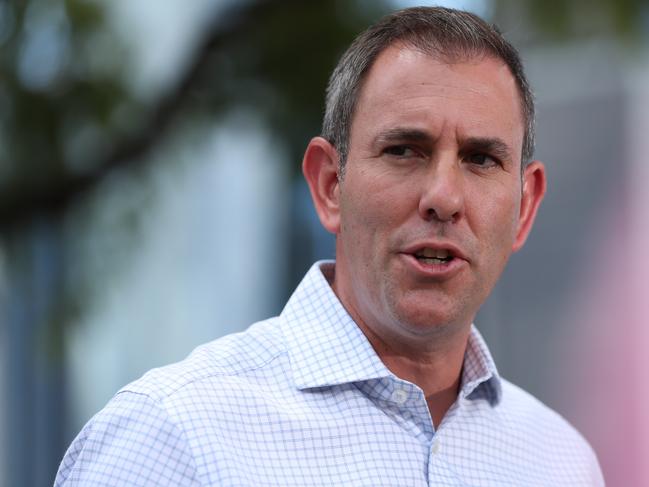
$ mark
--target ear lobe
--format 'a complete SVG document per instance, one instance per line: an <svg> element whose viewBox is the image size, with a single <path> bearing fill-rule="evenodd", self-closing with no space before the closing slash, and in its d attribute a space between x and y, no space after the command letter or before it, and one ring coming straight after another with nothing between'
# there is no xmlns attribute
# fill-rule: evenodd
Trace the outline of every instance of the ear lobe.
<svg viewBox="0 0 649 487"><path fill-rule="evenodd" d="M519 221L516 235L513 247L513 251L517 251L522 248L532 228L538 209L546 191L546 174L544 165L539 161L533 161L524 170L522 181L522 191Z"/></svg>
<svg viewBox="0 0 649 487"><path fill-rule="evenodd" d="M309 143L305 152L302 165L303 173L309 187L315 208L321 222L325 229L332 233L338 234L340 226L339 197L338 160L338 154L336 150L328 141L321 137L315 137Z"/></svg>

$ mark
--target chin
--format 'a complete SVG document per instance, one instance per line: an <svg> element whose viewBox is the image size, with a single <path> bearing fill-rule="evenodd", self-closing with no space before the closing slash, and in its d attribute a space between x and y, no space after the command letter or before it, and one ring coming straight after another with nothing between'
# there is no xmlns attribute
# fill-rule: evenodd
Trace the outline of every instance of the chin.
<svg viewBox="0 0 649 487"><path fill-rule="evenodd" d="M430 306L429 302L427 306L419 306L417 307L404 303L394 310L394 315L401 327L408 330L410 334L418 336L435 335L445 334L456 331L471 324L471 320L467 318L464 319L451 310L445 309L441 306Z"/></svg>
<svg viewBox="0 0 649 487"><path fill-rule="evenodd" d="M467 297L466 293L453 289L428 289L398 288L390 286L383 288L382 293L383 297L374 308L388 311L383 316L392 316L392 326L401 329L407 334L414 337L433 336L442 336L457 333L469 327L472 322L474 314L467 313L467 310L472 310L478 304Z"/></svg>

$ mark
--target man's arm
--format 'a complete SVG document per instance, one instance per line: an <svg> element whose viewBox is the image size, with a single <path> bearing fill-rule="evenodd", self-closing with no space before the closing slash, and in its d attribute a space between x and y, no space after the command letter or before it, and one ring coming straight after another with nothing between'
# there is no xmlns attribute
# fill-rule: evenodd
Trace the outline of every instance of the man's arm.
<svg viewBox="0 0 649 487"><path fill-rule="evenodd" d="M200 485L197 479L195 463L184 435L160 404L144 394L121 392L115 396L105 408L89 421L72 443L62 461L54 483L55 487L65 487L97 485L179 486L196 487Z"/></svg>

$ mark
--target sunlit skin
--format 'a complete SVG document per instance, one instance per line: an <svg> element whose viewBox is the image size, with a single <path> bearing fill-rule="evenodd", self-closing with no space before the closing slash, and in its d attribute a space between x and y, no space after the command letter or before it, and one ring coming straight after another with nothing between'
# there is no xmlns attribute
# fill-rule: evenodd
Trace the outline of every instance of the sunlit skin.
<svg viewBox="0 0 649 487"><path fill-rule="evenodd" d="M510 71L502 61L487 57L459 61L450 64L405 46L393 46L381 53L368 74L358 100L350 134L350 149L343 178L339 172L337 151L323 138L313 138L305 154L303 168L322 224L336 235L336 268L332 288L388 368L398 376L417 384L425 393L435 426L456 399L464 353L472 321L502 272L510 255L524 244L545 191L544 165L535 160L521 172L521 156L524 128L518 91ZM453 258L448 262L424 260L413 255L425 248L449 252Z"/></svg>

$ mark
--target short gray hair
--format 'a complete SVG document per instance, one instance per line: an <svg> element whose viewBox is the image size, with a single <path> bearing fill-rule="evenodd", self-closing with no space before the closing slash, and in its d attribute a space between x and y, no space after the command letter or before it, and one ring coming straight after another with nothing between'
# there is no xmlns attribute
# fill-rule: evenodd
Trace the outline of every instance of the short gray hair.
<svg viewBox="0 0 649 487"><path fill-rule="evenodd" d="M397 11L384 17L359 35L341 57L330 78L326 93L326 103L322 134L338 151L340 168L343 173L348 154L351 125L360 90L367 73L378 56L387 48L398 43L417 49L436 58L449 62L485 56L490 56L501 60L509 67L519 90L524 126L524 135L521 158L523 166L531 161L534 150L534 100L531 88L526 78L519 53L503 36L496 26L489 24L475 14L463 11L440 7L416 7Z"/></svg>

